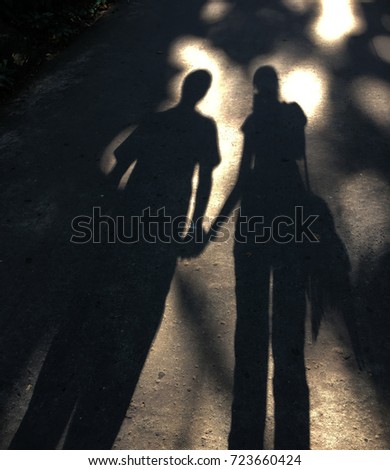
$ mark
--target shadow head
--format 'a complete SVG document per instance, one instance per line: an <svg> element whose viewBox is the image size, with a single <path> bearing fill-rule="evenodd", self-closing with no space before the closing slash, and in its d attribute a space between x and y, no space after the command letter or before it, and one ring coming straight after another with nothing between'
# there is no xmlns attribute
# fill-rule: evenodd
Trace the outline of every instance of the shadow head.
<svg viewBox="0 0 390 470"><path fill-rule="evenodd" d="M183 104L194 107L207 93L211 85L212 77L210 73L206 70L197 70L187 75L183 83L182 89L181 102Z"/></svg>
<svg viewBox="0 0 390 470"><path fill-rule="evenodd" d="M271 66L267 66L263 66L257 69L254 75L253 79L254 93L268 99L279 99L279 81L277 73L275 69Z"/></svg>

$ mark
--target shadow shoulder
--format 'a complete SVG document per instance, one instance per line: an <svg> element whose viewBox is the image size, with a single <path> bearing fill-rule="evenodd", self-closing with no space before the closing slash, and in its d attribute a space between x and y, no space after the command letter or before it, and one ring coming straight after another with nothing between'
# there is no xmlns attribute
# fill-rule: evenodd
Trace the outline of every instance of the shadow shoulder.
<svg viewBox="0 0 390 470"><path fill-rule="evenodd" d="M308 121L306 116L303 110L300 105L296 102L285 102L283 103L285 112L289 120L293 122L298 125L304 126L306 125Z"/></svg>
<svg viewBox="0 0 390 470"><path fill-rule="evenodd" d="M248 133L254 130L254 113L252 113L248 115L243 122L240 129L244 133Z"/></svg>

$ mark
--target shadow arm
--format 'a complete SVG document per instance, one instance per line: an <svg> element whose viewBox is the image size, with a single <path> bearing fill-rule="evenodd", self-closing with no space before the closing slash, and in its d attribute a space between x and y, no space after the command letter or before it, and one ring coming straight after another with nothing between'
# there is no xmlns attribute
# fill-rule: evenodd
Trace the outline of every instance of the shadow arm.
<svg viewBox="0 0 390 470"><path fill-rule="evenodd" d="M214 228L231 214L238 203L245 189L249 182L251 171L251 166L253 155L253 146L250 138L246 136L244 143L244 147L239 172L238 177L235 185L225 202L218 216L213 224L213 228Z"/></svg>
<svg viewBox="0 0 390 470"><path fill-rule="evenodd" d="M139 159L140 153L142 152L143 142L142 134L143 132L142 126L137 127L117 148L114 153L116 163L112 170L108 176L109 185L115 190L117 189L121 179L132 164Z"/></svg>
<svg viewBox="0 0 390 470"><path fill-rule="evenodd" d="M196 223L205 215L208 204L210 197L212 185L212 174L210 169L199 167L199 180L198 187L196 195L195 206L193 218L194 218L194 223Z"/></svg>
<svg viewBox="0 0 390 470"><path fill-rule="evenodd" d="M212 175L213 169L219 165L221 160L219 150L217 130L214 124L210 124L210 128L208 128L206 135L208 136L206 141L207 143L204 150L204 155L208 155L207 159L201 160L199 166L199 175L198 186L196 195L194 213L193 218L195 223L203 217L205 216L212 189Z"/></svg>

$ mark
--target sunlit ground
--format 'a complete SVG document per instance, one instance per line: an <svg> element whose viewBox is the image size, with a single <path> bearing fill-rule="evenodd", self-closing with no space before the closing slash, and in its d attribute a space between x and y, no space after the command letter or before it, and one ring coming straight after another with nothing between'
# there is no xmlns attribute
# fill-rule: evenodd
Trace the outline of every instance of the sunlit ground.
<svg viewBox="0 0 390 470"><path fill-rule="evenodd" d="M390 86L388 82L372 77L367 76L365 77L361 77L353 81L350 89L351 97L354 101L356 105L360 110L374 125L379 126L382 130L387 132L390 131Z"/></svg>

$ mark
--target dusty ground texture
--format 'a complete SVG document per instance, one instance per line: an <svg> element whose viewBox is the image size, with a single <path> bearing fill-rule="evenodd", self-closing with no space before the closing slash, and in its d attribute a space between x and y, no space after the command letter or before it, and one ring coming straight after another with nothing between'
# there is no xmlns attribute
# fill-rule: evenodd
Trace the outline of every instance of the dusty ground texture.
<svg viewBox="0 0 390 470"><path fill-rule="evenodd" d="M122 1L49 66L3 113L0 126L1 206L0 423L0 448L227 449L230 430L234 380L234 342L236 315L234 240L209 244L199 256L181 257L178 249L163 245L71 244L71 222L77 215L92 215L92 207L102 207L102 213L117 214L126 202L118 202L119 194L129 194L130 207L139 212L157 186L162 203L172 208L186 197L181 156L196 154L208 137L198 129L211 129L203 122L188 128L180 113L143 128L131 149L138 156L149 152L166 157L170 162L144 168L129 191L119 192L111 181L117 148L147 114L170 109L178 103L183 78L196 69L207 69L212 77L211 86L198 109L216 123L221 163L213 170L211 192L206 215L216 217L238 178L243 144L242 124L252 109L252 77L258 66L271 65L278 71L282 99L297 102L306 114L306 155L311 188L329 210L337 240L342 240L350 265L340 278L340 266L332 259L319 259L323 272L349 283L333 296L344 314L327 308L316 341L312 340L308 298L296 302L293 275L287 275L288 287L277 292L275 276L265 283L275 297L269 303L270 312L286 298L307 310L304 368L310 401L288 384L278 391L280 401L306 407L297 418L309 411L310 423L303 421L301 433L309 431L311 449L388 449L390 441L389 416L390 383L389 250L389 67L390 13L384 2L338 0L336 13L322 1L292 0L258 2L253 0L146 0L135 2ZM258 400L266 411L265 424L258 427L262 410L250 409L242 423L243 435L260 436L251 447L275 449L274 430L281 425L274 413L273 356L269 349L258 359L248 354L256 372L259 360L269 378L265 396ZM290 420L287 440L301 431ZM250 403L256 403L256 387L249 386ZM259 254L248 248L243 255L250 259ZM303 162L298 162L302 180L306 179ZM365 365L359 370L356 353ZM259 344L254 326L252 342ZM265 265L260 253L258 266ZM248 373L249 383L257 381Z"/></svg>

